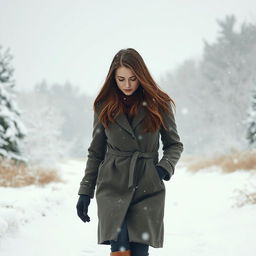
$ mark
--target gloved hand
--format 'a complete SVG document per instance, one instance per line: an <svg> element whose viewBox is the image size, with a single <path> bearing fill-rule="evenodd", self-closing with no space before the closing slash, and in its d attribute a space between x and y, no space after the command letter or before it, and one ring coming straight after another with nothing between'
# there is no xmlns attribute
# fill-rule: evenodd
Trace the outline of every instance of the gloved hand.
<svg viewBox="0 0 256 256"><path fill-rule="evenodd" d="M77 211L77 213L80 219L84 222L88 222L90 221L90 217L87 215L88 211L88 205L89 207L91 197L88 195L80 195L80 196L77 203L76 207Z"/></svg>
<svg viewBox="0 0 256 256"><path fill-rule="evenodd" d="M170 174L164 169L164 168L160 166L156 166L157 171L160 178L162 180L168 175Z"/></svg>

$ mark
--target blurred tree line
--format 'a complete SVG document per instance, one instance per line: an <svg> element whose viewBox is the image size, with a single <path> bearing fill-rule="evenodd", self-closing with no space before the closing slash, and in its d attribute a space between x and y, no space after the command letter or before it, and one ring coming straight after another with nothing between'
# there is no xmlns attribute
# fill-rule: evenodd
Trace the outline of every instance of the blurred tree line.
<svg viewBox="0 0 256 256"><path fill-rule="evenodd" d="M216 42L210 43L204 40L204 47L202 56L199 60L189 59L185 60L183 64L162 76L158 84L173 97L177 104L177 125L187 154L208 155L215 153L227 153L233 149L244 150L250 148L255 148L256 138L256 24L243 23L235 30L236 20L235 15L228 15L222 20L217 20L219 31ZM10 52L0 53L0 156L8 155L21 160L23 154L30 163L41 163L52 166L53 163L68 157L79 158L85 158L92 134L93 102L94 98L80 92L78 88L67 82L63 84L48 84L45 80L35 85L32 90L15 92L16 98L14 100L14 83L12 79L13 71L10 67Z"/></svg>
<svg viewBox="0 0 256 256"><path fill-rule="evenodd" d="M46 166L48 162L53 162L55 158L64 159L68 157L75 158L86 158L88 144L91 137L92 119L92 101L93 99L82 93L80 93L79 88L74 86L70 83L48 85L44 79L41 83L36 84L33 90L26 92L19 92L18 98L19 104L23 110L22 118L29 130L29 135L24 139L23 150L26 155L30 155L34 162L43 162Z"/></svg>
<svg viewBox="0 0 256 256"><path fill-rule="evenodd" d="M224 153L234 150L243 150L249 147L255 148L256 132L255 124L256 120L256 107L252 108L253 96L255 97L256 81L256 24L244 23L237 29L235 29L236 19L234 15L227 15L224 20L217 20L219 28L219 33L216 42L210 43L204 40L204 48L202 57L198 60L188 59L176 69L162 77L160 83L165 90L172 95L178 104L178 111L177 119L180 124L179 129L186 148L186 152L190 154L211 154L215 152Z"/></svg>

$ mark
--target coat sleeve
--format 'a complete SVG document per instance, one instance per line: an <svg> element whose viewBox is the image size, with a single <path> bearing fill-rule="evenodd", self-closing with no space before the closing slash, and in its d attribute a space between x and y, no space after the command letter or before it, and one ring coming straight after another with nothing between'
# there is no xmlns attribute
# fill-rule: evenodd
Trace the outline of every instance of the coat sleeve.
<svg viewBox="0 0 256 256"><path fill-rule="evenodd" d="M160 160L156 165L156 166L160 166L164 168L167 172L167 174L164 178L164 180L170 180L171 177L174 173L175 167L183 151L183 144L180 140L179 133L178 135L174 114L171 106L169 103L169 107L171 111L171 113L166 112L164 115L164 121L168 129L166 131L162 124L160 128L161 139L163 146L162 148L163 152L163 156Z"/></svg>
<svg viewBox="0 0 256 256"><path fill-rule="evenodd" d="M94 111L94 118L93 125L92 140L88 149L88 156L84 173L84 177L82 179L80 183L80 187L78 193L78 195L84 194L85 195L89 195L92 199L94 196L94 194L96 182L98 174L98 168L100 164L103 160L105 156L107 145L107 141L104 127L100 122L98 119L98 115L96 111Z"/></svg>

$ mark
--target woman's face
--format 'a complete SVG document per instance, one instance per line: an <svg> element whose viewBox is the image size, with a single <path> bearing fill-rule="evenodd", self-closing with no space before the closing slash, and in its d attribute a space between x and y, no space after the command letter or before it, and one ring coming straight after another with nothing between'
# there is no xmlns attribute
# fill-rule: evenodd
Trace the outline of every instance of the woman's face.
<svg viewBox="0 0 256 256"><path fill-rule="evenodd" d="M122 66L116 69L115 78L117 84L120 90L126 95L131 95L135 92L139 85L139 82L136 76L131 69L130 69L126 67Z"/></svg>

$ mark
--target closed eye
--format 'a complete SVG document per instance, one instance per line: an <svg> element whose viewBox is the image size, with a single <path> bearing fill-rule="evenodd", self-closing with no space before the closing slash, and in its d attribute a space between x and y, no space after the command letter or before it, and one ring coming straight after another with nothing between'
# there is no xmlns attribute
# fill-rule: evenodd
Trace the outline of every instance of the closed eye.
<svg viewBox="0 0 256 256"><path fill-rule="evenodd" d="M137 80L136 76L133 76L129 78L131 81L136 81ZM118 80L120 81L124 81L125 80L124 77L118 76Z"/></svg>

